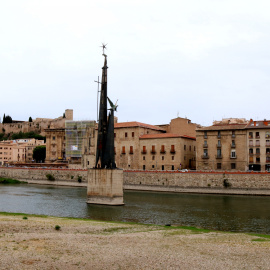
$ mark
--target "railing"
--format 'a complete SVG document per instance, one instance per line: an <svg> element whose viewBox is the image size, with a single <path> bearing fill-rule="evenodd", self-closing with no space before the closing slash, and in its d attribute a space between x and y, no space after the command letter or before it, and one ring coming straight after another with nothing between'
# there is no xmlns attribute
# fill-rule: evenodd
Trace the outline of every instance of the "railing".
<svg viewBox="0 0 270 270"><path fill-rule="evenodd" d="M153 150L152 149L151 154L156 154L156 152L157 151Z"/></svg>
<svg viewBox="0 0 270 270"><path fill-rule="evenodd" d="M129 154L133 154L133 151L129 151Z"/></svg>
<svg viewBox="0 0 270 270"><path fill-rule="evenodd" d="M222 145L221 144L217 144L216 146L217 148L221 148Z"/></svg>
<svg viewBox="0 0 270 270"><path fill-rule="evenodd" d="M237 158L236 154L235 156L230 156L231 159L236 159Z"/></svg>
<svg viewBox="0 0 270 270"><path fill-rule="evenodd" d="M175 154L175 150L170 150L171 155L172 154Z"/></svg>
<svg viewBox="0 0 270 270"><path fill-rule="evenodd" d="M222 159L224 157L221 155L216 155L216 159Z"/></svg>
<svg viewBox="0 0 270 270"><path fill-rule="evenodd" d="M161 155L162 154L165 154L167 152L164 150L160 150Z"/></svg>
<svg viewBox="0 0 270 270"><path fill-rule="evenodd" d="M147 154L147 151L146 150L142 150L141 154Z"/></svg>
<svg viewBox="0 0 270 270"><path fill-rule="evenodd" d="M203 144L203 148L208 148L208 144Z"/></svg>
<svg viewBox="0 0 270 270"><path fill-rule="evenodd" d="M231 144L231 148L235 148L237 146L235 144Z"/></svg>
<svg viewBox="0 0 270 270"><path fill-rule="evenodd" d="M207 155L202 155L201 158L204 159L209 159L209 156Z"/></svg>

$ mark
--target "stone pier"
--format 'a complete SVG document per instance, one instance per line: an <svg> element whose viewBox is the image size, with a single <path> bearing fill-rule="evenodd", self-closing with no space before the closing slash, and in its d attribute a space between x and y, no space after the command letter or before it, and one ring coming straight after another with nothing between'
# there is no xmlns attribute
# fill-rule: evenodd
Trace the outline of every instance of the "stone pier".
<svg viewBox="0 0 270 270"><path fill-rule="evenodd" d="M119 169L89 169L87 177L88 178L87 193L88 198L87 199L87 203L91 204L120 205L124 205L123 198L123 170Z"/></svg>

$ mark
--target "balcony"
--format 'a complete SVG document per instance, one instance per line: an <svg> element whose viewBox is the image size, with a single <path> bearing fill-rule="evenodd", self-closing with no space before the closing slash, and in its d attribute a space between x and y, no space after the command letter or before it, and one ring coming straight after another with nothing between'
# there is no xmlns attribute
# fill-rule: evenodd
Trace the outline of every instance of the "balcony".
<svg viewBox="0 0 270 270"><path fill-rule="evenodd" d="M167 152L164 150L160 150L161 155L162 154L165 154Z"/></svg>
<svg viewBox="0 0 270 270"><path fill-rule="evenodd" d="M236 159L237 158L236 154L235 156L230 156L230 159Z"/></svg>
<svg viewBox="0 0 270 270"><path fill-rule="evenodd" d="M256 164L259 164L260 162L260 160L256 160Z"/></svg>
<svg viewBox="0 0 270 270"><path fill-rule="evenodd" d="M252 139L253 139L253 136L248 135L250 136L247 138Z"/></svg>
<svg viewBox="0 0 270 270"><path fill-rule="evenodd" d="M236 148L236 145L235 144L231 144L231 148Z"/></svg>
<svg viewBox="0 0 270 270"><path fill-rule="evenodd" d="M172 154L175 154L175 150L170 150L171 155Z"/></svg>
<svg viewBox="0 0 270 270"><path fill-rule="evenodd" d="M153 150L152 149L151 154L156 154L156 152L157 151Z"/></svg>
<svg viewBox="0 0 270 270"><path fill-rule="evenodd" d="M204 159L209 159L209 156L207 155L202 155L201 158Z"/></svg>
<svg viewBox="0 0 270 270"><path fill-rule="evenodd" d="M133 151L130 151L129 154L133 154Z"/></svg>
<svg viewBox="0 0 270 270"><path fill-rule="evenodd" d="M259 139L261 137L259 136L255 136L256 139Z"/></svg>
<svg viewBox="0 0 270 270"><path fill-rule="evenodd" d="M249 144L249 147L254 147L254 145L253 144Z"/></svg>
<svg viewBox="0 0 270 270"><path fill-rule="evenodd" d="M208 148L208 144L203 144L203 148Z"/></svg>
<svg viewBox="0 0 270 270"><path fill-rule="evenodd" d="M221 155L216 155L216 157L215 155L216 159L222 159L224 157Z"/></svg>
<svg viewBox="0 0 270 270"><path fill-rule="evenodd" d="M217 148L221 148L223 146L221 144L217 144L216 146Z"/></svg>
<svg viewBox="0 0 270 270"><path fill-rule="evenodd" d="M235 134L232 134L232 138L235 138Z"/></svg>
<svg viewBox="0 0 270 270"><path fill-rule="evenodd" d="M141 154L147 154L147 151L146 150L142 150Z"/></svg>
<svg viewBox="0 0 270 270"><path fill-rule="evenodd" d="M121 155L125 155L127 153L125 152L121 152Z"/></svg>

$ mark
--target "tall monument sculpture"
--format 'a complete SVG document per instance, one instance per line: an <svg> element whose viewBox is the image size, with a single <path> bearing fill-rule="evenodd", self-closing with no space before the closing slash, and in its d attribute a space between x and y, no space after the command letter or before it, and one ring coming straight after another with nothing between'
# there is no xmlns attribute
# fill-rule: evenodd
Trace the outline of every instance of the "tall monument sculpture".
<svg viewBox="0 0 270 270"><path fill-rule="evenodd" d="M101 92L100 99L99 114L98 135L97 141L96 160L95 168L99 168L103 169L106 168L115 169L116 167L115 163L114 150L114 111L116 111L117 106L113 104L107 96L107 56L104 52L104 49L106 49L106 45L102 44L103 49L104 63L102 70ZM107 115L107 98L111 106L109 117L109 119Z"/></svg>
<svg viewBox="0 0 270 270"><path fill-rule="evenodd" d="M107 96L107 56L104 52L106 45L102 44L103 49L104 63L102 70L101 92L100 96L99 117L97 141L95 167L88 170L87 203L92 204L122 205L123 205L123 170L116 168L114 149L114 113L117 109L117 105L112 102ZM107 114L107 102L109 101L111 107L109 110L109 117Z"/></svg>

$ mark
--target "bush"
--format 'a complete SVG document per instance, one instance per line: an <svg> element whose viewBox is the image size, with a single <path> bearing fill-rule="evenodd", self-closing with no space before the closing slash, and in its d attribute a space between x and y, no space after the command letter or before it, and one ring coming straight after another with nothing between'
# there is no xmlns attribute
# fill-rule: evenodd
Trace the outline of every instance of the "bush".
<svg viewBox="0 0 270 270"><path fill-rule="evenodd" d="M26 220L29 218L25 216L24 215L23 219Z"/></svg>
<svg viewBox="0 0 270 270"><path fill-rule="evenodd" d="M55 177L51 174L46 174L46 178L51 181L55 180Z"/></svg>
<svg viewBox="0 0 270 270"><path fill-rule="evenodd" d="M55 230L60 230L62 228L58 225L56 225L55 228Z"/></svg>
<svg viewBox="0 0 270 270"><path fill-rule="evenodd" d="M82 181L82 176L78 176L78 182L81 183Z"/></svg>
<svg viewBox="0 0 270 270"><path fill-rule="evenodd" d="M226 189L227 188L231 186L231 183L227 180L229 179L224 179L223 181L223 185Z"/></svg>

